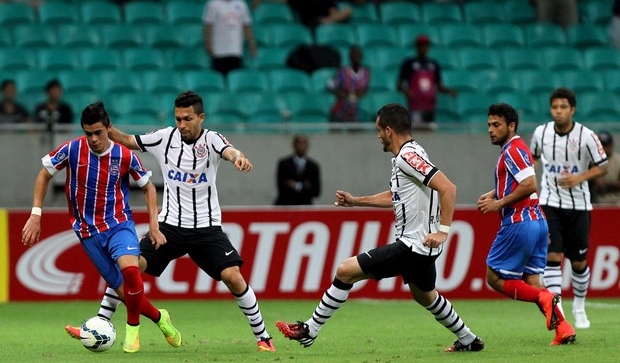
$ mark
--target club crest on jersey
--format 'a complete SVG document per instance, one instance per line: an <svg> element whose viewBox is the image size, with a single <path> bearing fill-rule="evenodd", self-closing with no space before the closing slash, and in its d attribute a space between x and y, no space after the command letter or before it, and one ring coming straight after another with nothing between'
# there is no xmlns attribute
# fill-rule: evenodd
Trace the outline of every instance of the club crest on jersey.
<svg viewBox="0 0 620 363"><path fill-rule="evenodd" d="M568 141L568 145L567 146L569 151L574 152L578 151L579 149L579 144L578 140L573 139L569 139Z"/></svg>
<svg viewBox="0 0 620 363"><path fill-rule="evenodd" d="M197 144L194 148L196 152L196 156L199 158L204 158L207 154L207 145L204 143L200 144Z"/></svg>
<svg viewBox="0 0 620 363"><path fill-rule="evenodd" d="M54 161L55 159L55 164L62 162L63 160L67 158L67 154L66 154L63 152L59 152L53 156Z"/></svg>
<svg viewBox="0 0 620 363"><path fill-rule="evenodd" d="M110 175L118 175L120 171L120 159L114 158L113 157L110 161L110 168L109 166Z"/></svg>

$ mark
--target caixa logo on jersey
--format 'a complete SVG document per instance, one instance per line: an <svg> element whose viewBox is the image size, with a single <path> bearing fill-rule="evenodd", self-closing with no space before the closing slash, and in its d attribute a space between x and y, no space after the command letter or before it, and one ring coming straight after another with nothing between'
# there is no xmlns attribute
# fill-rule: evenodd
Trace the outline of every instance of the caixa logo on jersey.
<svg viewBox="0 0 620 363"><path fill-rule="evenodd" d="M187 173L171 170L169 170L167 174L168 178L175 181L191 184L196 184L205 182L209 182L205 173Z"/></svg>

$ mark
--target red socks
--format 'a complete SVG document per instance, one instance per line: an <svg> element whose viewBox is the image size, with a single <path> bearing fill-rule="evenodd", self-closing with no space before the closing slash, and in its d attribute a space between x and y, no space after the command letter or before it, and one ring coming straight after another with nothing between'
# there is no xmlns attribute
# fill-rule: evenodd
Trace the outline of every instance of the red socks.
<svg viewBox="0 0 620 363"><path fill-rule="evenodd" d="M532 302L536 302L539 294L539 290L529 285L523 281L514 279L515 280L505 280L502 293L512 299L523 301Z"/></svg>
<svg viewBox="0 0 620 363"><path fill-rule="evenodd" d="M130 266L125 268L121 271L123 278L123 290L125 297L124 301L127 309L127 323L134 326L139 325L140 319L140 314L141 306L144 295L144 290L143 283L138 266Z"/></svg>

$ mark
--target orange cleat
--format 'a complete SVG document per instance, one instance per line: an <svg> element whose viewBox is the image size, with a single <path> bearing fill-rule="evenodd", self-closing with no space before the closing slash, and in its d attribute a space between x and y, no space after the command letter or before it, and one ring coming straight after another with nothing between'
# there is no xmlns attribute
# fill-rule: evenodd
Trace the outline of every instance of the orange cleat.
<svg viewBox="0 0 620 363"><path fill-rule="evenodd" d="M69 325L68 324L65 328L65 330L70 337L80 340L80 327L76 327Z"/></svg>
<svg viewBox="0 0 620 363"><path fill-rule="evenodd" d="M550 344L551 346L557 345L573 344L576 340L576 335L575 331L571 325L565 320L562 320L558 325L556 329L556 335L554 339Z"/></svg>
<svg viewBox="0 0 620 363"><path fill-rule="evenodd" d="M560 295L551 292L545 289L539 292L538 301L538 305L540 309L546 317L546 325L548 330L552 330L556 328L560 319L558 318L557 311L556 307L560 300Z"/></svg>

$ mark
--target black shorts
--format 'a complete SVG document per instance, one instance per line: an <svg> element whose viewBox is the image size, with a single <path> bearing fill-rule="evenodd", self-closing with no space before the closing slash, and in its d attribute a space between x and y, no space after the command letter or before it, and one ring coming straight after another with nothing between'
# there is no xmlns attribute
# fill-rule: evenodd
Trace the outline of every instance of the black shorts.
<svg viewBox="0 0 620 363"><path fill-rule="evenodd" d="M547 218L549 229L550 242L548 248L548 252L564 253L565 257L572 261L582 261L586 259L589 245L589 239L591 212L587 211L561 209L548 206L542 206Z"/></svg>
<svg viewBox="0 0 620 363"><path fill-rule="evenodd" d="M232 245L228 237L219 226L200 228L184 228L173 226L159 222L159 229L167 239L167 243L155 250L147 234L140 240L141 254L147 261L146 273L153 276L160 276L171 261L187 254L196 264L200 268L215 280L221 281L221 271L228 267L242 265L243 261L238 252Z"/></svg>
<svg viewBox="0 0 620 363"><path fill-rule="evenodd" d="M402 276L405 284L412 284L421 290L427 292L435 289L436 275L436 271L435 262L438 256L426 256L413 252L410 247L398 240L396 242L367 251L358 255L357 260L361 267L362 271L376 280L389 277Z"/></svg>

